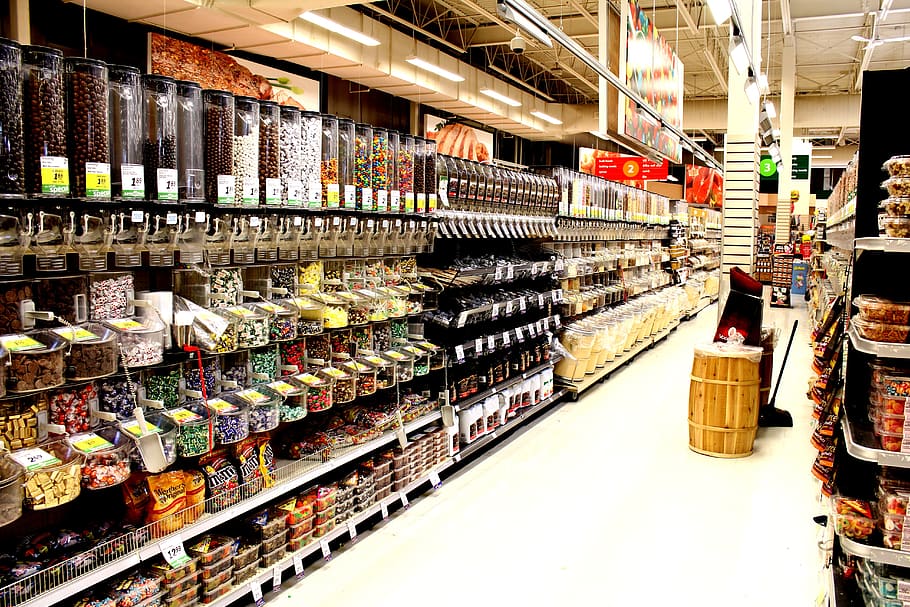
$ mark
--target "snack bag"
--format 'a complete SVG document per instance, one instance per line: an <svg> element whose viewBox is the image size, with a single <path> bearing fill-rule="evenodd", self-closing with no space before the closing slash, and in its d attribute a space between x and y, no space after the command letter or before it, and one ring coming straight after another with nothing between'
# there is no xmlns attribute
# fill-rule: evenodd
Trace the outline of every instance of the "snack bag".
<svg viewBox="0 0 910 607"><path fill-rule="evenodd" d="M143 523L150 498L148 485L146 481L147 475L144 473L138 472L131 475L121 486L124 501L126 508L124 519L129 524L139 525Z"/></svg>
<svg viewBox="0 0 910 607"><path fill-rule="evenodd" d="M254 493L260 491L262 483L257 441L255 438L247 438L234 445L232 449L234 457L240 477L240 483L248 486L249 490Z"/></svg>
<svg viewBox="0 0 910 607"><path fill-rule="evenodd" d="M171 516L186 508L186 489L184 476L181 471L174 471L148 476L147 480L150 500L148 506L146 518L146 523L159 523L153 526L153 535L158 538L178 530L184 525L184 516Z"/></svg>
<svg viewBox="0 0 910 607"><path fill-rule="evenodd" d="M273 486L276 480L276 466L274 456L274 452L271 446L269 439L264 437L256 438L259 463L259 467L263 485L266 488Z"/></svg>
<svg viewBox="0 0 910 607"><path fill-rule="evenodd" d="M229 459L225 450L216 450L200 458L199 464L206 479L207 497L215 499L207 503L206 510L213 512L219 511L236 503L241 498L238 489L240 485L240 478L237 468Z"/></svg>
<svg viewBox="0 0 910 607"><path fill-rule="evenodd" d="M185 517L187 523L193 522L201 516L204 512L205 490L205 475L199 471L193 470L188 470L183 472L185 481L186 491L186 503L188 510Z"/></svg>

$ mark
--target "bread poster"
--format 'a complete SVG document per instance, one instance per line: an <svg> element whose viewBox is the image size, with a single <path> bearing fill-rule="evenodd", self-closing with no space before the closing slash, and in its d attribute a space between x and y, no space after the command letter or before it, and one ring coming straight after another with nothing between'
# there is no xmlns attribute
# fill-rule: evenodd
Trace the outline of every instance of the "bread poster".
<svg viewBox="0 0 910 607"><path fill-rule="evenodd" d="M492 133L480 130L461 124L451 122L447 123L444 119L427 114L425 118L425 138L436 140L437 148L437 153L484 163L491 163L493 156L493 147L494 137Z"/></svg>

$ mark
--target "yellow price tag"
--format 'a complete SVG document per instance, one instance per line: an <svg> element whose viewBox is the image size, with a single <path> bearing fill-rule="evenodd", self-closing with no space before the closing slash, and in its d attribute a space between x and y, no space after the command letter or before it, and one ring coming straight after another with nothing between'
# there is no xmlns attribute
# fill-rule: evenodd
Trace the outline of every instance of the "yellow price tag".
<svg viewBox="0 0 910 607"><path fill-rule="evenodd" d="M141 436L141 433L138 421L132 421L122 425L124 429L131 434L137 437ZM161 432L160 428L146 421L145 423L146 427L146 433L148 434Z"/></svg>
<svg viewBox="0 0 910 607"><path fill-rule="evenodd" d="M69 341L76 341L78 342L98 339L100 337L84 328L78 327L73 328L67 327L60 327L53 329L53 332L59 335Z"/></svg>
<svg viewBox="0 0 910 607"><path fill-rule="evenodd" d="M111 193L111 188L110 165L106 163L86 163L86 196L90 198L109 198Z"/></svg>
<svg viewBox="0 0 910 607"><path fill-rule="evenodd" d="M256 390L252 389L248 389L235 393L238 397L255 404L263 403L269 400L267 396Z"/></svg>
<svg viewBox="0 0 910 607"><path fill-rule="evenodd" d="M28 350L40 349L45 347L43 344L32 338L25 335L18 334L0 338L0 343L9 351L14 352Z"/></svg>
<svg viewBox="0 0 910 607"><path fill-rule="evenodd" d="M177 423L181 425L195 421L203 420L203 418L197 414L189 410L182 408L176 409L169 412L170 417Z"/></svg>
<svg viewBox="0 0 910 607"><path fill-rule="evenodd" d="M42 193L49 194L67 195L69 192L69 180L68 159L64 157L60 157L42 156L40 160L41 170L41 179Z"/></svg>
<svg viewBox="0 0 910 607"><path fill-rule="evenodd" d="M86 437L72 444L76 449L85 453L91 453L113 447L113 444L102 437L92 433L85 436Z"/></svg>
<svg viewBox="0 0 910 607"><path fill-rule="evenodd" d="M283 381L277 381L268 384L267 383L268 387L274 390L283 396L287 396L298 390L295 387L288 383Z"/></svg>
<svg viewBox="0 0 910 607"><path fill-rule="evenodd" d="M116 328L124 330L130 330L134 329L143 328L142 324L134 320L130 319L120 319L116 320L110 321L110 325Z"/></svg>
<svg viewBox="0 0 910 607"><path fill-rule="evenodd" d="M208 406L220 414L229 413L237 411L238 409L237 407L221 399L214 399L209 401L208 402Z"/></svg>

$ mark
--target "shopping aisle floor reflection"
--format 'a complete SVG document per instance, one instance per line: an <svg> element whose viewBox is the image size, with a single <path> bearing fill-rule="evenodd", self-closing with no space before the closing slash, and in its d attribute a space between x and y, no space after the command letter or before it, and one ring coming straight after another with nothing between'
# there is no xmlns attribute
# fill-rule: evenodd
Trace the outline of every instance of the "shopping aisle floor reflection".
<svg viewBox="0 0 910 607"><path fill-rule="evenodd" d="M710 340L716 320L716 306L712 306L575 403L568 402L445 482L441 490L418 501L294 586L286 586L279 596L266 597L269 605L375 606L428 605L635 605L678 604L705 607L811 606L817 594L816 493L810 470L815 453L809 442L812 427L811 408L805 396L811 356L805 308L770 311L764 321L782 328L775 361L778 368L794 317L801 320L777 402L793 414L795 428L761 430L752 457L728 461L695 454L687 448L687 399L693 344Z"/></svg>

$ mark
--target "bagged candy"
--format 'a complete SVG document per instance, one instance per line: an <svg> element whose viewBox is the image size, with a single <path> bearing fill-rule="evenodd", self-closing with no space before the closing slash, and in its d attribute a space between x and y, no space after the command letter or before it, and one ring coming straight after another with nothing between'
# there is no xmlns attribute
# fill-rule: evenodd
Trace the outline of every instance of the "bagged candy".
<svg viewBox="0 0 910 607"><path fill-rule="evenodd" d="M147 480L150 500L148 505L146 523L158 523L153 528L153 533L157 538L166 535L182 528L184 521L182 516L172 516L186 508L186 489L184 476L181 471L175 471L148 476Z"/></svg>
<svg viewBox="0 0 910 607"><path fill-rule="evenodd" d="M263 486L267 488L272 486L275 482L276 467L273 450L269 439L264 437L259 437L257 440L257 447L259 459L260 471L262 478Z"/></svg>
<svg viewBox="0 0 910 607"><path fill-rule="evenodd" d="M195 470L188 470L183 472L185 478L186 496L186 501L188 510L185 517L188 524L193 522L201 516L204 512L205 490L205 477L203 473Z"/></svg>
<svg viewBox="0 0 910 607"><path fill-rule="evenodd" d="M261 487L261 474L257 440L254 438L247 438L234 445L232 449L240 476L240 481L242 485L247 485L250 492L258 492Z"/></svg>
<svg viewBox="0 0 910 607"><path fill-rule="evenodd" d="M200 458L199 463L206 479L207 497L212 500L206 504L207 511L216 512L234 504L240 499L240 492L237 488L241 485L238 470L228 458L225 450L216 450Z"/></svg>
<svg viewBox="0 0 910 607"><path fill-rule="evenodd" d="M126 509L124 518L127 523L141 525L144 521L148 505L150 499L148 486L145 473L138 472L133 474L121 485L121 489Z"/></svg>

